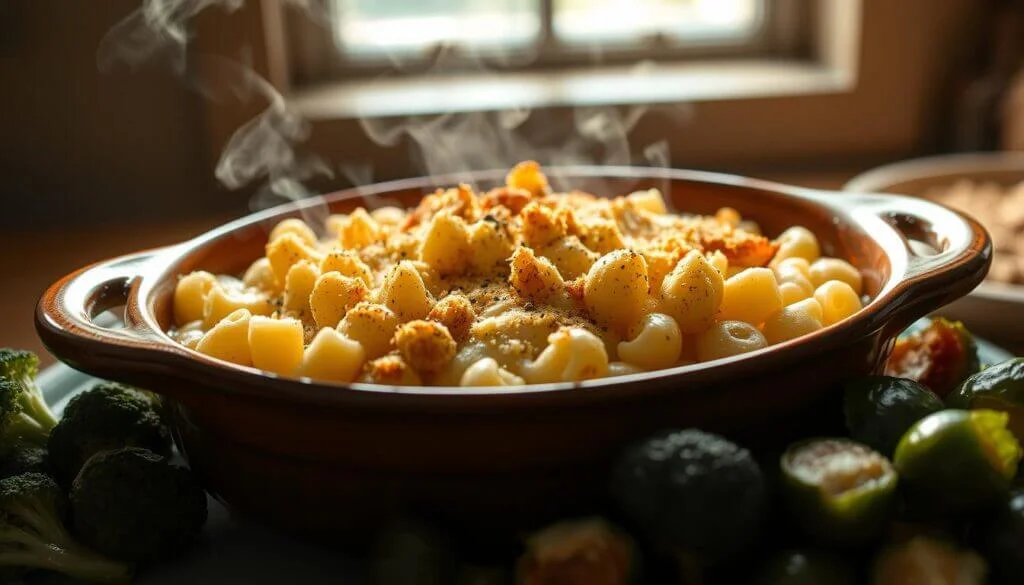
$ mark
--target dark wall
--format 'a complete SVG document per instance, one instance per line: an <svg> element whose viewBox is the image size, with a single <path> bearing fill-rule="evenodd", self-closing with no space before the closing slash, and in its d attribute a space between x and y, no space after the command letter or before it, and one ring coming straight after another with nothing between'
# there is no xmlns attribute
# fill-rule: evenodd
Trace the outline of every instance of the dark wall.
<svg viewBox="0 0 1024 585"><path fill-rule="evenodd" d="M0 3L0 198L3 202L0 225L29 225L43 222L69 224L134 217L145 218L183 217L238 203L238 199L215 187L205 149L205 138L200 97L190 92L168 72L155 69L131 72L124 68L108 75L97 71L96 49L105 32L140 3L127 0L8 0Z"/></svg>

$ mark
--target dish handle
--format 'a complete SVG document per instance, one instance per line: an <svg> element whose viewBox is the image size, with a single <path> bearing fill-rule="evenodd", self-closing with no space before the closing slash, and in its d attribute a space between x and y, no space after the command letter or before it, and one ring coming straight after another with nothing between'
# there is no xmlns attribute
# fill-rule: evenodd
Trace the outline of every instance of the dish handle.
<svg viewBox="0 0 1024 585"><path fill-rule="evenodd" d="M158 258L171 248L161 248L131 254L99 262L70 274L53 284L42 296L37 306L35 317L37 333L51 352L73 367L99 377L123 379L128 375L160 372L168 369L166 355L184 353L176 344L169 343L156 327L143 317L138 305L138 289L153 266L159 264ZM122 306L124 310L123 324L107 324L97 318L106 311ZM165 359L151 359L159 352ZM126 363L135 364L130 368L125 368Z"/></svg>
<svg viewBox="0 0 1024 585"><path fill-rule="evenodd" d="M887 195L841 195L832 199L834 205L849 214L885 248L892 262L892 285L884 287L880 294L893 297L893 301L885 304L893 309L880 313L887 334L895 335L918 319L967 294L981 283L988 271L992 258L991 237L980 223L968 215L929 201L912 197Z"/></svg>

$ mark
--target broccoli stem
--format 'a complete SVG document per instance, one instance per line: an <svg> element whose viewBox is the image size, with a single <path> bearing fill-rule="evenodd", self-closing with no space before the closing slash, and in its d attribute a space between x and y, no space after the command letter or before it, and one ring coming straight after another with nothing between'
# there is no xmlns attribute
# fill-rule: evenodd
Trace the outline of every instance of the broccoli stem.
<svg viewBox="0 0 1024 585"><path fill-rule="evenodd" d="M50 429L53 427L47 427L38 420L23 412L14 416L8 423L4 429L3 436L3 443L8 445L13 444L15 440L37 446L46 448Z"/></svg>
<svg viewBox="0 0 1024 585"><path fill-rule="evenodd" d="M29 377L22 381L26 390L25 392L21 393L19 401L22 407L24 412L37 421L47 434L58 422L56 418L50 410L44 399L40 390L33 379Z"/></svg>
<svg viewBox="0 0 1024 585"><path fill-rule="evenodd" d="M88 581L117 584L130 582L132 575L131 567L122 563L102 557L88 551L67 549L36 542L31 546L15 551L0 551L0 566L25 567L55 571L74 578Z"/></svg>
<svg viewBox="0 0 1024 585"><path fill-rule="evenodd" d="M39 535L18 528L8 527L0 531L0 567L19 567L50 570L83 580L108 583L129 583L133 573L132 566L107 558L76 544L62 527L55 527L40 518L35 518L33 524L45 525L48 530L45 534L50 537L47 541L41 540Z"/></svg>
<svg viewBox="0 0 1024 585"><path fill-rule="evenodd" d="M0 529L0 567L23 567L56 571L75 578L96 582L115 583L125 583L131 581L132 567L124 563L107 558L82 546L75 541L45 503L33 497L25 501L13 504L9 511L24 523L24 528L9 524Z"/></svg>

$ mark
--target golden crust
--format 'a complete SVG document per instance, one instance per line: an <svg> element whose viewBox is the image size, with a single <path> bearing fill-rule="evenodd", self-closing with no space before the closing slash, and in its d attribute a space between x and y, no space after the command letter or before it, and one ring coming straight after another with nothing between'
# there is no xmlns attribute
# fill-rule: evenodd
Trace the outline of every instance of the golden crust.
<svg viewBox="0 0 1024 585"><path fill-rule="evenodd" d="M702 250L706 252L721 251L729 261L730 266L749 267L757 267L766 266L778 250L779 245L760 235L735 228L728 224L724 224L712 218L708 218L701 222L698 232L700 237L697 242Z"/></svg>
<svg viewBox="0 0 1024 585"><path fill-rule="evenodd" d="M422 385L422 379L411 366L404 361L401 356L392 354L381 357L365 364L362 381L375 384L399 386L417 386Z"/></svg>
<svg viewBox="0 0 1024 585"><path fill-rule="evenodd" d="M481 209L489 212L498 207L502 207L511 214L518 215L531 200L533 195L528 191L517 187L502 186L493 189L489 191L480 198Z"/></svg>
<svg viewBox="0 0 1024 585"><path fill-rule="evenodd" d="M427 319L438 322L445 326L455 341L461 343L468 339L471 325L475 319L475 314L471 302L466 296L457 293L446 296L436 303L428 314Z"/></svg>
<svg viewBox="0 0 1024 585"><path fill-rule="evenodd" d="M451 334L445 325L437 322L422 320L414 320L399 326L394 337L394 344L404 360L419 372L435 373L448 366L455 356L457 345Z"/></svg>
<svg viewBox="0 0 1024 585"><path fill-rule="evenodd" d="M330 241L314 242L295 221L280 228L260 267L269 286L253 285L274 307L286 306L277 315L302 319L308 342L321 325L339 324L340 330L365 346L368 358L362 379L383 384L418 384L443 379L465 347L487 345L488 355L503 356L502 365L514 372L523 360L535 359L547 344L547 336L562 326L587 329L613 348L624 327L608 325L620 312L615 299L603 303L605 316L595 315L594 302L585 302L588 275L604 256L623 250L643 258L647 282L644 300L628 303L649 312L666 276L691 250L707 255L717 251L726 257L720 270L767 265L779 248L733 209L723 209L712 216L671 215L659 191L652 189L606 199L582 191L554 192L536 162L527 161L510 170L504 185L479 194L469 185L437 190L423 197L414 209L381 208L371 213L362 208L330 217ZM297 265L312 265L316 271L359 281L358 294L346 296L322 290L317 298L317 323L310 313L310 291L286 283L288 270Z"/></svg>

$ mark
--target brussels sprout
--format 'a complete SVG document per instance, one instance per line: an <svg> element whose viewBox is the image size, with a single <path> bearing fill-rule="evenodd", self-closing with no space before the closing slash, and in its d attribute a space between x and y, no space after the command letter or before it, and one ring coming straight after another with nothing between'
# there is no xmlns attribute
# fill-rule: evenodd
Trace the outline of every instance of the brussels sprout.
<svg viewBox="0 0 1024 585"><path fill-rule="evenodd" d="M627 448L614 467L611 486L612 494L628 520L651 541L672 552L686 572L699 573L701 568L743 551L757 535L764 511L765 483L760 469L748 451L719 436L692 429L662 433Z"/></svg>
<svg viewBox="0 0 1024 585"><path fill-rule="evenodd" d="M898 339L886 364L884 373L891 376L912 379L925 385L939 396L944 398L969 376L980 370L977 346L972 335L960 322L954 322L938 317L931 320L926 326Z"/></svg>
<svg viewBox="0 0 1024 585"><path fill-rule="evenodd" d="M852 438L869 446L886 456L891 457L900 439L912 425L926 416L944 408L942 400L922 384L909 379L886 376L868 376L848 382L845 387L844 408L847 427Z"/></svg>
<svg viewBox="0 0 1024 585"><path fill-rule="evenodd" d="M1006 502L976 526L974 540L991 565L993 582L999 584L1019 583L1024 574L1024 490L1016 490Z"/></svg>
<svg viewBox="0 0 1024 585"><path fill-rule="evenodd" d="M856 570L848 560L836 555L818 551L806 550L788 550L771 557L759 572L754 582L759 585L854 585L858 582Z"/></svg>
<svg viewBox="0 0 1024 585"><path fill-rule="evenodd" d="M895 452L894 464L907 495L909 503L940 514L962 517L998 503L1008 492L1022 455L1021 446L1006 427L1009 415L989 410L945 410L928 416L917 423L903 436Z"/></svg>
<svg viewBox="0 0 1024 585"><path fill-rule="evenodd" d="M526 542L526 550L517 563L517 585L629 585L638 581L639 565L637 548L631 538L601 518L587 518L561 522L551 525L532 535Z"/></svg>
<svg viewBox="0 0 1024 585"><path fill-rule="evenodd" d="M511 571L505 567L498 566L463 565L458 571L455 581L455 585L512 585L513 581Z"/></svg>
<svg viewBox="0 0 1024 585"><path fill-rule="evenodd" d="M844 546L856 546L863 545L881 536L893 515L896 503L897 475L890 462L882 455L859 443L844 439L812 439L794 445L784 453L780 460L783 480L783 495L794 519L805 534L821 542Z"/></svg>
<svg viewBox="0 0 1024 585"><path fill-rule="evenodd" d="M953 408L974 409L980 408L1000 411L1008 413L1010 417L1009 427L1019 441L1024 441L1024 358L1018 357L999 363L973 375L963 382L946 400Z"/></svg>
<svg viewBox="0 0 1024 585"><path fill-rule="evenodd" d="M890 546L881 553L876 561L871 581L872 585L905 585L914 584L945 585L982 585L986 582L987 568L984 559L975 552L968 549L959 549L944 541L929 537L916 537L908 541Z"/></svg>
<svg viewBox="0 0 1024 585"><path fill-rule="evenodd" d="M409 585L440 585L451 582L458 563L452 546L442 534L431 526L409 519L401 519L393 522L384 527L377 536L370 562L370 582L374 585L391 585L399 583Z"/></svg>

